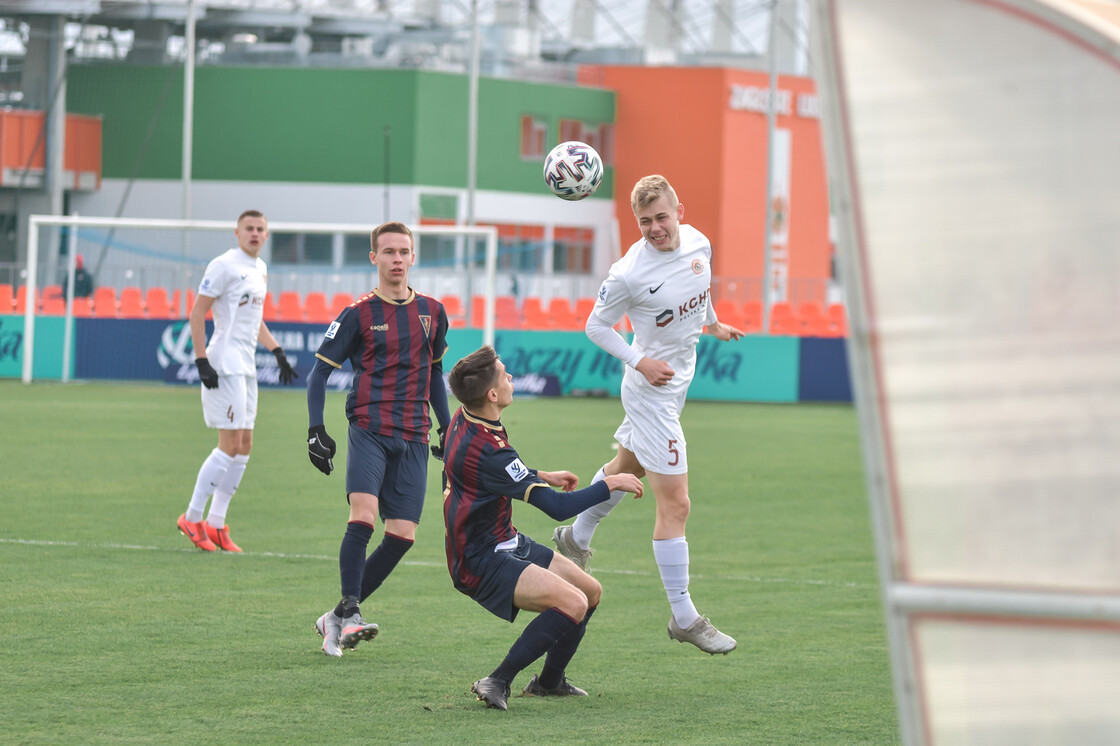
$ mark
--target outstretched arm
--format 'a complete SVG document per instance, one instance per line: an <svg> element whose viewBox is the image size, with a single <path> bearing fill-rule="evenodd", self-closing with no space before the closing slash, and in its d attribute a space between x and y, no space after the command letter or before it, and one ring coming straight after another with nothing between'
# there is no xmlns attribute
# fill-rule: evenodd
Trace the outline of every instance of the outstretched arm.
<svg viewBox="0 0 1120 746"><path fill-rule="evenodd" d="M584 510L608 499L612 491L621 491L634 493L639 498L642 494L642 484L638 478L630 474L609 475L603 480L580 490L563 493L541 486L530 490L527 501L555 520L568 520ZM542 474L538 471L538 478ZM550 475L556 474L545 472Z"/></svg>

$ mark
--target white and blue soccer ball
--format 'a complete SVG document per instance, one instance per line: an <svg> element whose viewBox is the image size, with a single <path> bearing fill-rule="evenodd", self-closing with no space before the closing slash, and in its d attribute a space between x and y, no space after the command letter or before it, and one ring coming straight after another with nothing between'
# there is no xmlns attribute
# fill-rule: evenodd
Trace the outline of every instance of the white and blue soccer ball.
<svg viewBox="0 0 1120 746"><path fill-rule="evenodd" d="M594 148L587 144L579 141L568 141L559 144L551 150L544 162L543 174L546 185L558 197L571 201L580 200L593 194L601 183L603 175L603 166L602 159Z"/></svg>

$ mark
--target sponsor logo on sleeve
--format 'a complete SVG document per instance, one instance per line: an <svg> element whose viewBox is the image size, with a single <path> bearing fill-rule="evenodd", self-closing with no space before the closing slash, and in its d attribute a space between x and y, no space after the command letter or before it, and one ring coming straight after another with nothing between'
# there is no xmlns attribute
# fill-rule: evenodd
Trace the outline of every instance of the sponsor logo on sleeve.
<svg viewBox="0 0 1120 746"><path fill-rule="evenodd" d="M329 326L325 334L325 339L334 339L338 330L340 327L339 321L333 321Z"/></svg>
<svg viewBox="0 0 1120 746"><path fill-rule="evenodd" d="M529 477L530 473L528 469L519 458L516 458L505 467L506 471L513 480L519 482Z"/></svg>
<svg viewBox="0 0 1120 746"><path fill-rule="evenodd" d="M600 288L598 294L598 302L602 303L606 302L608 293L606 283L603 283Z"/></svg>

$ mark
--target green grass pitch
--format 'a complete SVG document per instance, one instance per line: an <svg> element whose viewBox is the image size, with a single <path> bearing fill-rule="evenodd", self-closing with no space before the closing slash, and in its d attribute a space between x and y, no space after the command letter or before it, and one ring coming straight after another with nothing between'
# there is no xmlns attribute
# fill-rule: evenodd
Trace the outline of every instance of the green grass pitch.
<svg viewBox="0 0 1120 746"><path fill-rule="evenodd" d="M262 390L252 457L228 519L243 556L196 551L176 530L199 466L218 439L203 426L197 388L93 383L62 385L2 381L0 387L4 416L0 499L0 743L328 743L893 744L899 741L854 411L846 406L689 403L683 418L689 440L691 593L700 611L738 640L738 650L715 658L667 638L668 607L652 556L653 496L626 501L599 527L591 569L604 585L604 597L568 677L592 696L556 700L515 697L539 663L517 678L508 712L488 710L469 693L470 683L493 670L531 615L506 624L452 589L444 560L438 470L431 468L427 506L414 550L362 611L382 628L379 637L336 660L322 655L311 625L338 597L337 551L347 517L342 472L325 478L307 462L305 397L298 391ZM612 434L622 415L618 400L517 400L505 416L514 444L531 467L573 470L584 484L611 455ZM555 522L529 505L515 507L517 528L546 543ZM343 395L331 393L327 403L327 430L345 447Z"/></svg>

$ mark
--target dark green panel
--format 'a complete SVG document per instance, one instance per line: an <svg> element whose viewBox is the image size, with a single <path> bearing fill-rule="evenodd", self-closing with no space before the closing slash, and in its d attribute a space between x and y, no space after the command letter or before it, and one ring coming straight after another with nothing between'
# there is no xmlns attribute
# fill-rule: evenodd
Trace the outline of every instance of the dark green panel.
<svg viewBox="0 0 1120 746"><path fill-rule="evenodd" d="M102 165L104 178L128 178L136 168L137 179L181 179L181 130L183 106L182 70L174 67L147 67L107 65L71 65L67 80L67 108L74 113L103 116L103 142Z"/></svg>

